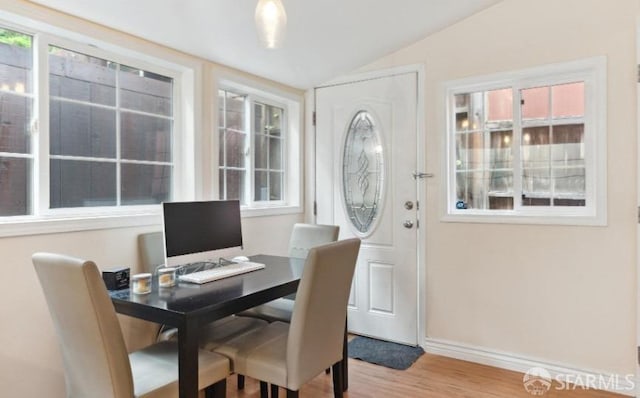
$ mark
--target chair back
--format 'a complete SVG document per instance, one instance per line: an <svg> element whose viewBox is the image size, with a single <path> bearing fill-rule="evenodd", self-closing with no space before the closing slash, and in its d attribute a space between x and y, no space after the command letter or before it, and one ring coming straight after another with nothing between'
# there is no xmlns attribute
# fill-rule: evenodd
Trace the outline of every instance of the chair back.
<svg viewBox="0 0 640 398"><path fill-rule="evenodd" d="M50 253L35 253L32 258L61 346L67 392L67 397L118 398L133 398L133 380L126 346L114 308L98 269L93 262Z"/></svg>
<svg viewBox="0 0 640 398"><path fill-rule="evenodd" d="M360 239L354 238L336 242L313 248L309 252L298 289L293 311L287 344L287 366L288 388L297 389L303 384L342 358L347 306L352 281L360 246Z"/></svg>
<svg viewBox="0 0 640 398"><path fill-rule="evenodd" d="M143 272L153 273L157 267L165 262L163 238L163 231L157 232L145 233L138 235L138 245L142 263L141 263Z"/></svg>
<svg viewBox="0 0 640 398"><path fill-rule="evenodd" d="M339 231L339 226L328 225L296 223L293 227L290 239L288 256L296 258L306 258L310 249L313 247L336 241L338 239Z"/></svg>

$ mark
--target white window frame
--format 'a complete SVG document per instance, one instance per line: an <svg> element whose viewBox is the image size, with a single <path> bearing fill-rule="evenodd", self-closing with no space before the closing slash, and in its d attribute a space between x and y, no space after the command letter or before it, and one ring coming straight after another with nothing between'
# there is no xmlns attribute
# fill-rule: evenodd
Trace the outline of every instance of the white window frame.
<svg viewBox="0 0 640 398"><path fill-rule="evenodd" d="M23 17L0 11L0 27L31 35L33 39L32 46L34 53L33 78L34 94L34 110L32 125L32 154L33 158L31 204L33 214L0 217L0 237L26 235L161 224L161 208L160 204L146 205L125 205L94 207L60 208L49 209L49 106L38 106L49 101L49 82L48 47L52 45L173 78L173 111L171 200L187 200L195 198L194 177L189 171L187 148L188 143L193 141L194 131L193 124L184 118L181 111L191 100L193 93L193 68L170 61L125 49L117 45L97 40L85 40L81 43L77 34L52 26L33 21Z"/></svg>
<svg viewBox="0 0 640 398"><path fill-rule="evenodd" d="M606 57L595 57L566 63L549 65L517 71L450 81L443 84L445 127L443 167L446 171L443 183L442 220L450 222L470 222L536 224L593 225L598 226L607 225L606 206L607 190L606 173L606 146L607 142L606 119ZM582 81L585 85L585 206L576 207L564 206L557 207L535 206L521 206L518 199L522 192L521 175L520 153L521 147L520 142L521 120L520 93L522 89L568 83ZM510 87L513 91L513 130L514 210L456 209L455 124L455 95Z"/></svg>
<svg viewBox="0 0 640 398"><path fill-rule="evenodd" d="M236 80L220 79L217 89L225 90L238 94L247 96L246 102L245 125L249 132L247 162L245 183L246 204L241 207L242 215L248 217L299 213L303 211L301 204L302 180L301 145L301 104L298 98L281 92L276 92L245 81L240 83ZM255 158L254 109L253 104L256 102L281 108L284 110L284 122L282 127L283 147L283 160L284 178L282 182L283 186L283 200L273 201L255 201L254 188ZM220 159L214 165L214 197L220 197L219 188L219 177ZM215 135L216 139L212 140L216 147L213 153L218 154L220 122L216 122ZM215 90L216 102L218 90Z"/></svg>

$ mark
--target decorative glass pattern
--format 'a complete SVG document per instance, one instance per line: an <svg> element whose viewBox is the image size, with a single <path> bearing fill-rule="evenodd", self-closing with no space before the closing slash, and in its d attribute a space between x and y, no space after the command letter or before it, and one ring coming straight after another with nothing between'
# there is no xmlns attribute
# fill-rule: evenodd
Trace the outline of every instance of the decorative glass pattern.
<svg viewBox="0 0 640 398"><path fill-rule="evenodd" d="M383 167L383 150L382 141L371 114L361 109L352 119L346 136L343 157L343 191L346 210L351 223L359 233L364 234L370 231L379 211L382 194L384 176Z"/></svg>

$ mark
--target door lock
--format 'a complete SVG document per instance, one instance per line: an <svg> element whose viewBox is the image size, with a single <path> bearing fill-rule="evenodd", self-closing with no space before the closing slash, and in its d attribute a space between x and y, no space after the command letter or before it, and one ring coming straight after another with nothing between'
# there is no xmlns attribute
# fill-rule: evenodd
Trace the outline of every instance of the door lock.
<svg viewBox="0 0 640 398"><path fill-rule="evenodd" d="M404 204L405 209L408 210L412 210L414 206L413 202L411 201L406 201Z"/></svg>

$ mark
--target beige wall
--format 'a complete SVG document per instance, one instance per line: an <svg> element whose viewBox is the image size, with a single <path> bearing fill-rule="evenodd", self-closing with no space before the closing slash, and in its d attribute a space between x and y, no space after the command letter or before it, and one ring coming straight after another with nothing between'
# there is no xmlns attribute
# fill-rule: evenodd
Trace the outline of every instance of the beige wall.
<svg viewBox="0 0 640 398"><path fill-rule="evenodd" d="M52 323L30 259L35 251L53 251L95 260L100 267L119 265L130 266L135 273L138 268L137 235L143 232L160 230L160 224L141 227L0 238L0 250L5 277L0 293L0 317L2 323L0 333L0 397L38 397L61 398L65 396L62 362ZM0 9L60 26L79 32L90 32L92 37L118 44L126 43L127 48L160 57L168 57L171 61L184 64L195 70L197 91L194 106L196 115L193 121L196 131L212 132L215 121L214 110L218 108L214 101L217 76L238 77L244 82L251 82L302 98L302 92L195 58L74 18L53 12L26 2L0 0ZM286 255L291 226L304 218L301 213L279 216L243 218L243 231L246 254L264 253ZM217 162L217 150L209 150L217 144L208 133L196 138L195 169L202 182L212 179L211 169ZM152 335L150 324L122 316L121 323L129 348L133 349L149 343ZM195 187L196 196L203 197L213 190L212 184L202 183Z"/></svg>
<svg viewBox="0 0 640 398"><path fill-rule="evenodd" d="M409 64L425 64L426 171L436 173L436 178L427 181L426 266L426 332L429 339L445 340L585 369L615 373L634 373L636 316L636 116L636 32L637 0L604 1L600 0L547 0L529 1L507 0L497 5L363 68L367 71ZM447 80L513 70L589 57L606 55L608 63L608 225L603 227L545 226L453 223L439 221L446 172L442 167L444 128L441 101L441 84Z"/></svg>
<svg viewBox="0 0 640 398"><path fill-rule="evenodd" d="M130 266L134 273L138 268L138 256L136 238L139 233L160 230L160 225L141 228L129 228L8 238L0 238L0 251L5 274L3 286L0 290L0 317L3 321L0 332L0 369L0 396L13 397L38 397L61 398L65 396L62 362L58 345L49 313L30 259L33 253L39 251L57 252L94 260L101 267L120 265ZM248 254L263 253L285 255L291 226L300 219L300 215L243 218L244 252ZM149 323L121 316L121 325L130 350L152 343L153 329Z"/></svg>

